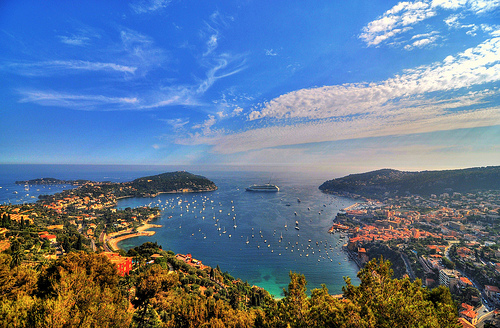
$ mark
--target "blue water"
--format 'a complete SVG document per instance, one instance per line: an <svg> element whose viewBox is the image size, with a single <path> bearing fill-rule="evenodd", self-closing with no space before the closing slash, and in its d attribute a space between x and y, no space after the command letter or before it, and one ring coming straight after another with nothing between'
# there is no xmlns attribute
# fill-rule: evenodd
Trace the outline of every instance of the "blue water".
<svg viewBox="0 0 500 328"><path fill-rule="evenodd" d="M119 200L118 208L134 207L148 205L162 207L162 215L154 223L162 224L154 236L129 239L118 243L121 248L128 249L148 241L157 242L166 250L170 249L177 253L191 253L193 257L210 266L219 265L223 271L228 271L232 276L264 288L276 297L281 297L283 288L288 286L290 271L304 274L308 282L308 289L319 288L325 283L331 293L338 294L344 285L343 276L349 276L356 285L358 267L347 258L340 248L345 241L337 234L331 235L327 232L337 211L353 204L353 200L324 194L319 191L318 186L330 177L283 172L278 173L260 172L208 172L190 170L190 172L203 175L215 182L219 189L213 192L186 194L163 194L155 198L131 198ZM86 179L100 181L129 181L138 177L174 170L165 167L67 166L12 166L0 165L0 202L21 203L25 201L35 201L38 193L52 193L64 189L60 186L31 186L29 192L24 190L24 186L14 186L13 181L45 177L64 179ZM270 177L272 182L280 187L280 193L260 193L246 192L245 188L250 185L269 182ZM21 196L27 193L31 196Z"/></svg>

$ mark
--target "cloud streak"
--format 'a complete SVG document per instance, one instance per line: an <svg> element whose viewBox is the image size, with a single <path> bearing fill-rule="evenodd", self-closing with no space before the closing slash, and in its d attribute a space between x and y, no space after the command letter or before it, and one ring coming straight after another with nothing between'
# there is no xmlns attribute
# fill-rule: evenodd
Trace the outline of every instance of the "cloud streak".
<svg viewBox="0 0 500 328"><path fill-rule="evenodd" d="M213 152L228 154L284 146L359 138L422 133L463 128L470 128L497 125L500 121L500 107L491 105L492 99L500 97L499 88L488 89L486 85L500 81L500 38L493 38L454 56L449 56L441 62L406 70L402 74L378 83L365 83L347 84L300 90L285 94L264 104L261 109L254 110L247 115L249 120L261 127L248 129L240 133L225 133L210 123L210 134L194 133L190 137L177 139L179 144L208 144L213 146Z"/></svg>
<svg viewBox="0 0 500 328"><path fill-rule="evenodd" d="M74 73L88 71L96 72L100 71L107 72L116 72L130 74L134 74L138 67L117 64L115 63L109 63L85 61L81 60L54 60L52 61L47 61L31 63L12 63L3 65L3 69L7 70L13 73L26 76L46 76L71 73L74 72Z"/></svg>
<svg viewBox="0 0 500 328"><path fill-rule="evenodd" d="M171 0L150 0L148 1L140 1L130 4L130 9L137 14L142 14L155 12L162 9L166 8L171 2Z"/></svg>
<svg viewBox="0 0 500 328"><path fill-rule="evenodd" d="M100 107L104 105L115 105L124 106L124 108L131 108L129 106L138 102L138 98L118 97L109 97L101 95L78 95L54 92L22 90L19 91L23 97L20 101L21 103L30 102L39 104L45 106L51 106L66 107L83 110L92 110L96 107Z"/></svg>

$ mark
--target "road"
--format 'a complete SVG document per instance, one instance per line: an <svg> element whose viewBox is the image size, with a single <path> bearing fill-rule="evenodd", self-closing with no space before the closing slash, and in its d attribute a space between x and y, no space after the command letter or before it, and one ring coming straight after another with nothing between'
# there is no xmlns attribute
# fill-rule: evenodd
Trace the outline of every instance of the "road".
<svg viewBox="0 0 500 328"><path fill-rule="evenodd" d="M400 252L400 255L404 262L406 267L406 271L407 271L410 278L410 280L414 281L416 278L416 277L411 267L411 265L408 258L407 257L405 253Z"/></svg>
<svg viewBox="0 0 500 328"><path fill-rule="evenodd" d="M483 289L471 278L468 276L463 272L457 268L455 268L461 275L469 279L472 283L474 287L475 288L480 292L482 305L480 309L481 312L478 312L478 316L484 315L484 313L482 313L484 308L488 310L492 310L494 309L494 307L490 308L488 304L484 304L483 300L487 299L487 296ZM449 249L451 246L450 244L449 246L445 248L445 252L444 254L447 259L453 262L450 258L449 255Z"/></svg>

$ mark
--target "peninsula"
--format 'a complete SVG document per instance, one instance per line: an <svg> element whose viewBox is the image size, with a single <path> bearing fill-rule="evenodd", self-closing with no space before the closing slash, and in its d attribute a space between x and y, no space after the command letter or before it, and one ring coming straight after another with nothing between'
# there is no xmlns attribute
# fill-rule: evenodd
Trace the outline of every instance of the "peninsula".
<svg viewBox="0 0 500 328"><path fill-rule="evenodd" d="M413 195L427 196L453 192L464 193L497 189L500 184L500 166L492 166L454 170L431 171L411 172L407 172L390 169L384 169L358 174L353 174L340 178L330 180L323 183L319 188L322 192L353 197L363 197L381 200L389 197Z"/></svg>
<svg viewBox="0 0 500 328"><path fill-rule="evenodd" d="M62 180L51 178L36 179L16 182L23 184L70 184L76 187L51 195L41 195L35 204L20 207L16 206L10 206L0 207L0 215L7 215L9 222L13 220L21 221L32 227L36 226L42 229L52 230L47 227L55 227L54 240L66 240L61 248L56 253L60 256L69 251L83 249L82 240L86 240L91 250L96 251L103 249L107 251L116 250L116 243L121 240L141 235L152 235L155 231L144 231L158 226L148 223L160 215L160 209L156 207L143 207L120 209L115 208L119 199L129 197L155 197L162 193L180 193L212 191L217 189L215 183L204 177L183 171L177 171L139 178L132 181L119 183L82 180ZM77 228L68 232L65 227L68 223Z"/></svg>

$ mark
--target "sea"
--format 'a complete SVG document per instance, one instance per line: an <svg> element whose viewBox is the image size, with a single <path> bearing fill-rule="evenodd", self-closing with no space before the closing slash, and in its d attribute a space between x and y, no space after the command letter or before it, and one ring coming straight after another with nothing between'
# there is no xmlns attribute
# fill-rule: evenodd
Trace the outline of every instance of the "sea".
<svg viewBox="0 0 500 328"><path fill-rule="evenodd" d="M321 183L336 176L327 176L323 173L299 173L285 170L259 171L240 170L233 168L229 170L208 170L198 167L187 170L192 173L202 175L215 182L219 189L211 192L175 194L162 194L154 198L128 198L119 200L117 208L156 206L161 209L161 216L152 222L161 225L152 236L142 236L121 241L118 246L127 250L148 241L158 243L164 249L183 254L189 253L194 258L211 267L219 266L224 271L250 284L264 288L277 298L284 297L283 289L288 287L290 272L304 274L308 290L319 288L324 284L331 294L340 294L345 283L344 277L349 277L354 285L360 283L356 275L359 269L341 248L347 241L347 236L337 233L328 233L336 214L343 209L355 204L355 200L322 193L318 188ZM182 167L157 166L80 165L0 165L0 204L18 204L35 202L39 195L56 193L72 187L68 185L34 186L16 185L15 181L49 177L64 180L86 179L96 181L126 182L140 177L178 170ZM269 182L280 187L280 192L249 192L244 189L252 184L264 184Z"/></svg>

